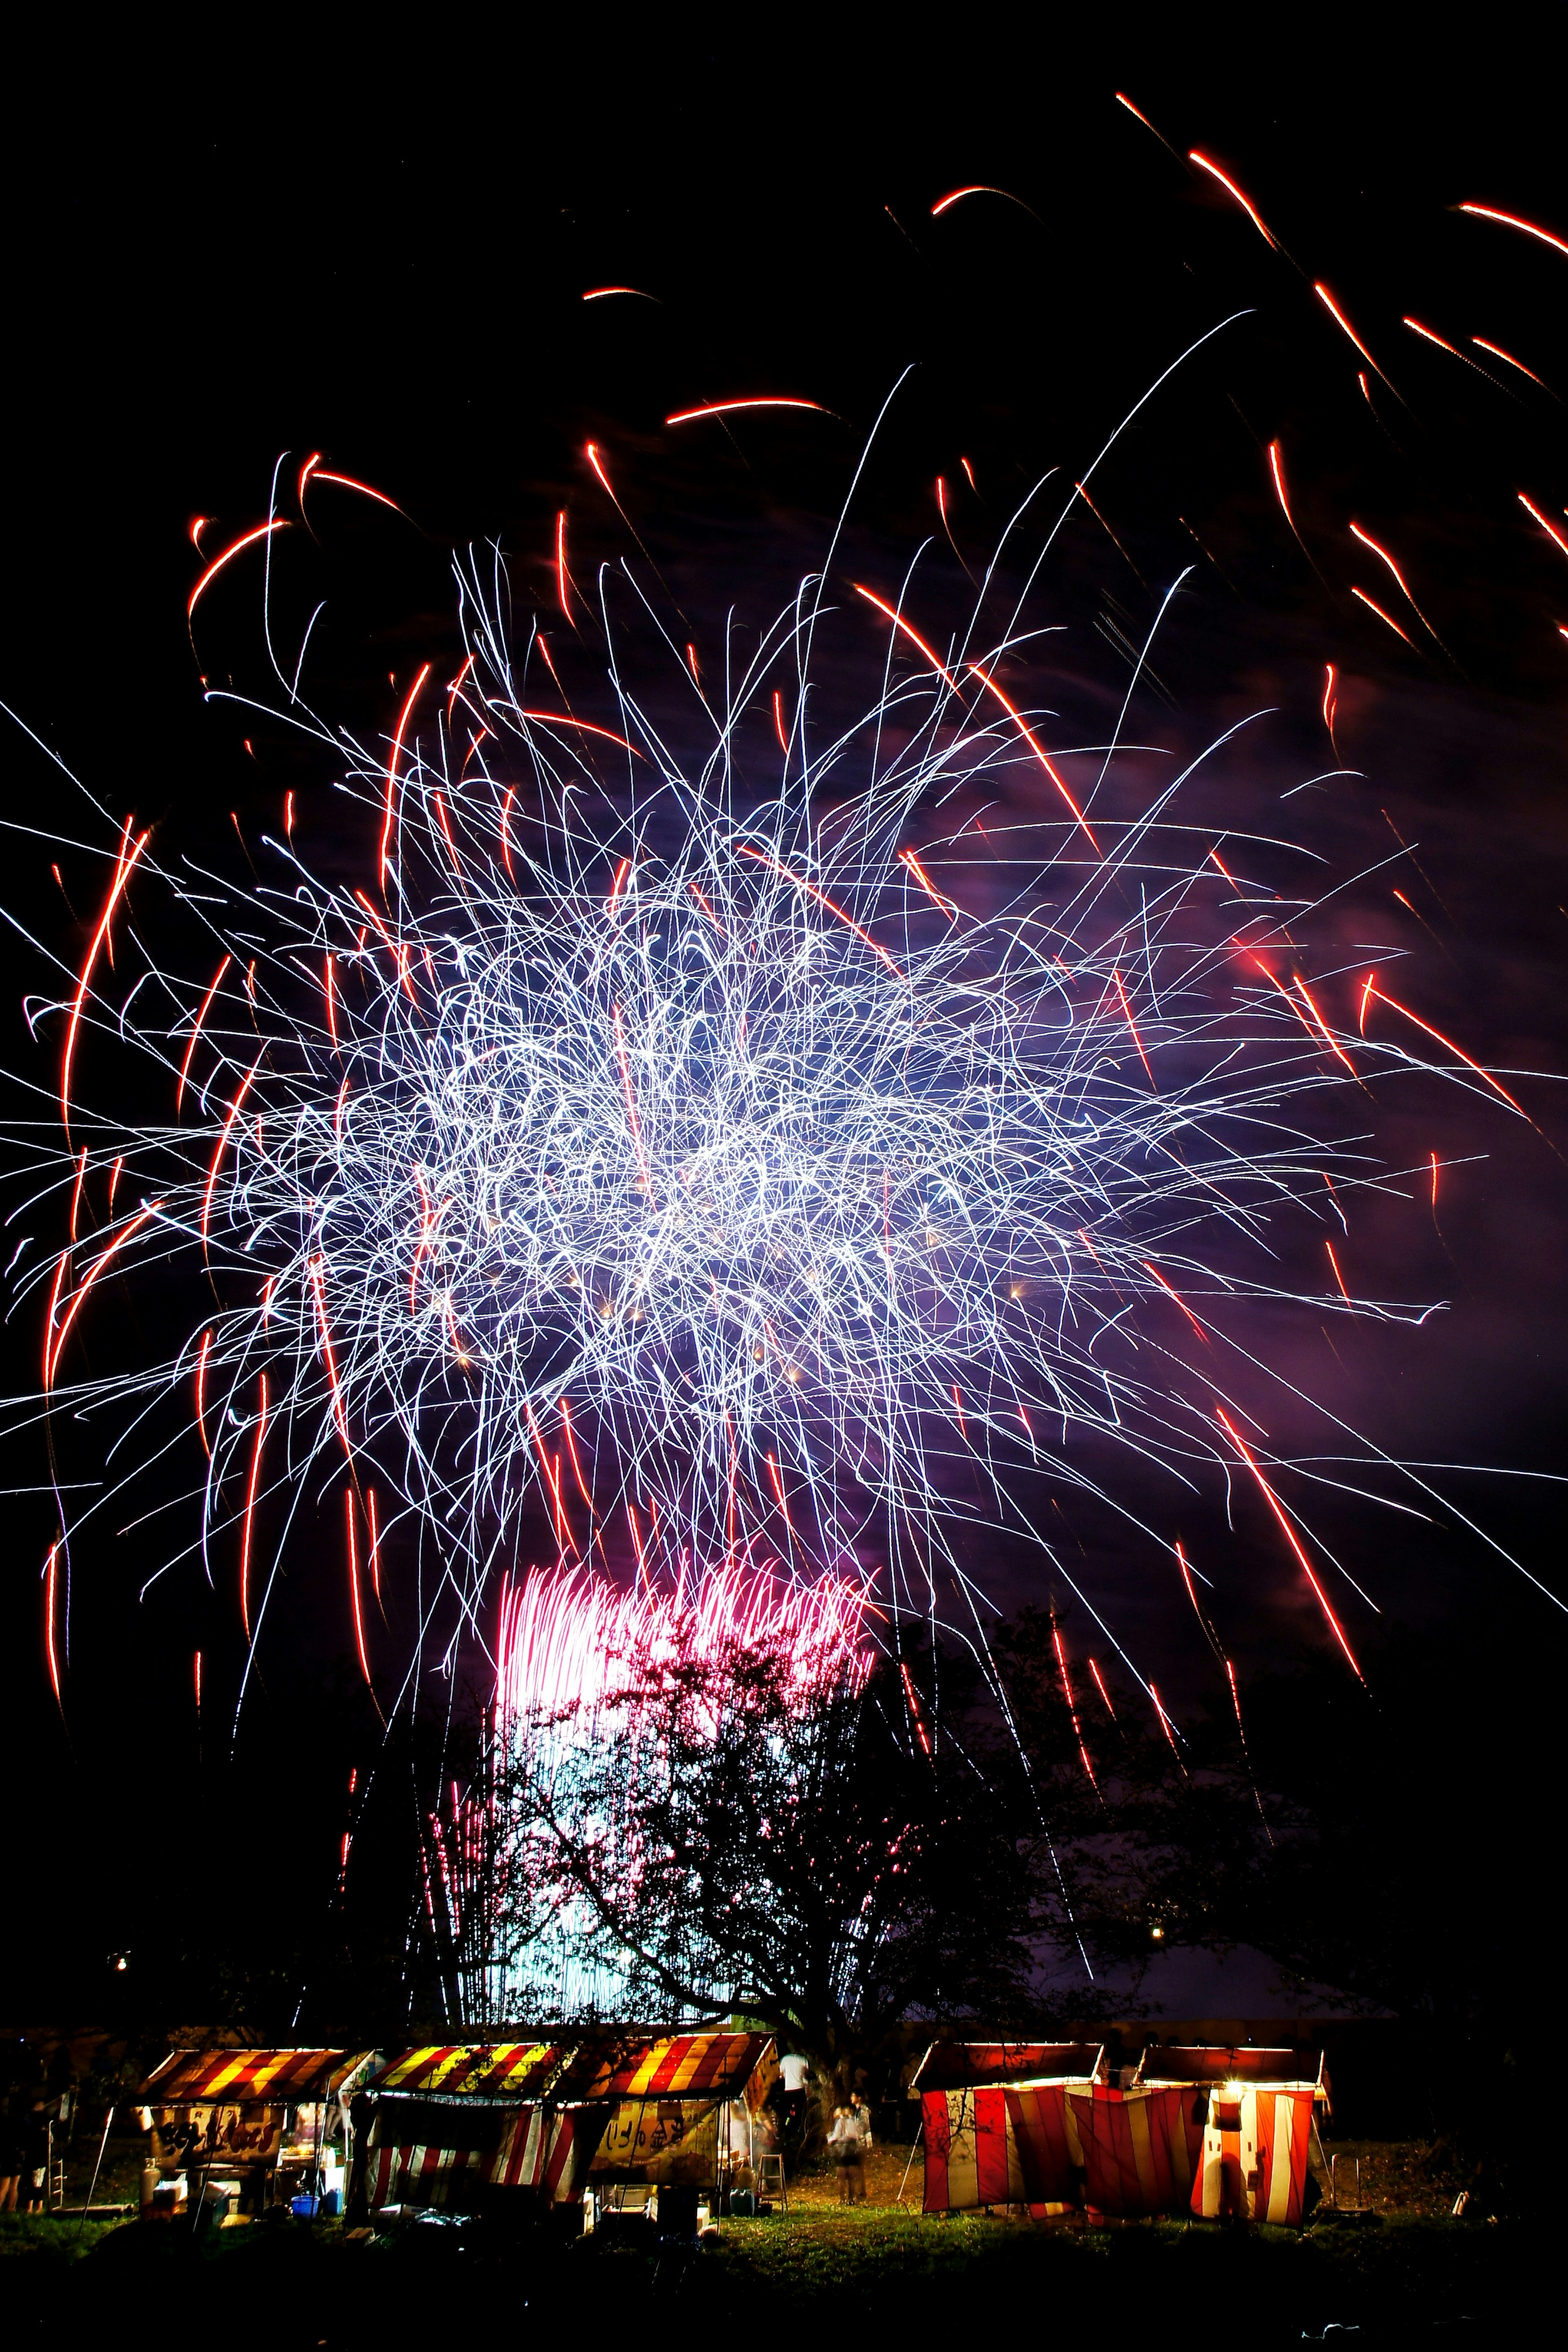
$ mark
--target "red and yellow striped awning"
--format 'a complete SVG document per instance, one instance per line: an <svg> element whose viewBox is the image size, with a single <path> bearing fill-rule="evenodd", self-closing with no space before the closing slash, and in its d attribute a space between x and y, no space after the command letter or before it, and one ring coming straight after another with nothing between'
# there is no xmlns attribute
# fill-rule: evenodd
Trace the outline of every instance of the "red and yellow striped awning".
<svg viewBox="0 0 1568 2352"><path fill-rule="evenodd" d="M139 2101L151 2105L217 2104L225 2105L310 2103L332 2095L370 2054L333 2049L217 2049L174 2052L155 2067L136 2095Z"/></svg>
<svg viewBox="0 0 1568 2352"><path fill-rule="evenodd" d="M372 2093L514 2102L521 2098L562 2105L643 2097L713 2102L743 2095L772 2046L772 2037L763 2033L721 2032L651 2036L645 2032L607 2031L566 2041L428 2045L397 2053L370 2076L364 2087Z"/></svg>

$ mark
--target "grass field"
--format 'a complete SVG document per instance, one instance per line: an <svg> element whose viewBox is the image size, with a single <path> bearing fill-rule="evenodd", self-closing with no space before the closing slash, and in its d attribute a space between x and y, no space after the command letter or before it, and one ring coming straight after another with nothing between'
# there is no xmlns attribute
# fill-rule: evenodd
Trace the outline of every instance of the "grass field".
<svg viewBox="0 0 1568 2352"><path fill-rule="evenodd" d="M1360 2329L1356 2345L1544 2341L1535 2322L1552 2282L1550 2242L1529 2224L1458 2221L1430 2210L1452 2193L1419 2152L1380 2145L1364 2149L1368 2189L1407 2184L1407 2202L1355 2223L1321 2214L1306 2231L1222 2228L1174 2220L1100 2228L973 2215L922 2217L918 2156L900 2207L896 2201L908 2148L873 2151L866 2207L842 2210L831 2174L808 2175L794 2186L790 2216L728 2222L702 2252L642 2244L498 2238L487 2226L413 2229L394 2239L351 2238L339 2225L259 2225L195 2235L177 2223L111 2225L0 2216L1 2304L10 2344L107 2345L148 2329L278 2352L408 2343L444 2351L494 2327L520 2344L546 2332L673 2326L757 2345L804 2344L842 2329L923 2344L1004 2322L1035 2336L1090 2333L1099 2344L1272 2346L1320 2338L1330 2324Z"/></svg>

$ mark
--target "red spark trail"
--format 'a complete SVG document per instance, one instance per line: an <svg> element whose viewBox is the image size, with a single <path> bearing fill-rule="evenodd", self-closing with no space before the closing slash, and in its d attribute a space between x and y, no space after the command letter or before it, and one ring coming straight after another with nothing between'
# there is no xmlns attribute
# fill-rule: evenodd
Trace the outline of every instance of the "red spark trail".
<svg viewBox="0 0 1568 2352"><path fill-rule="evenodd" d="M1519 501L1563 553L1568 556L1568 541L1557 528L1521 490L1516 494Z"/></svg>
<svg viewBox="0 0 1568 2352"><path fill-rule="evenodd" d="M613 1008L613 1023L616 1050L627 1110L629 1127L639 1172L639 1189L647 1194L650 1205L655 1202L650 1171L644 1146L625 1036L622 1009L617 1003Z"/></svg>
<svg viewBox="0 0 1568 2352"><path fill-rule="evenodd" d="M1568 243L1536 225L1505 212L1468 201L1458 207L1460 212L1511 226L1550 246L1568 257Z"/></svg>
<svg viewBox="0 0 1568 2352"><path fill-rule="evenodd" d="M1400 568L1389 551L1352 520L1349 526L1352 535L1376 555L1389 571L1425 627L1436 640L1436 632L1416 601Z"/></svg>
<svg viewBox="0 0 1568 2352"><path fill-rule="evenodd" d="M1087 1662L1098 1691L1113 1722L1116 1718L1115 1710L1096 1661L1091 1656Z"/></svg>
<svg viewBox="0 0 1568 2352"><path fill-rule="evenodd" d="M584 1479L575 1444L568 1401L563 1396L560 1402L568 1454L578 1489L589 1511L591 1518L595 1516L595 1509L591 1492Z"/></svg>
<svg viewBox="0 0 1568 2352"><path fill-rule="evenodd" d="M203 1202L200 1229L204 1250L207 1240L213 1202L220 1166L241 1107L260 1066L262 1056L258 1056L242 1081L231 1105L210 1165Z"/></svg>
<svg viewBox="0 0 1568 2352"><path fill-rule="evenodd" d="M501 808L500 824L500 835L504 866L510 880L515 885L515 874L512 868L509 824L510 814L515 799L515 789L509 786Z"/></svg>
<svg viewBox="0 0 1568 2352"><path fill-rule="evenodd" d="M787 408L828 413L822 404L799 397L764 396L741 399L702 405L671 415L664 420L668 426L708 417L756 408Z"/></svg>
<svg viewBox="0 0 1568 2352"><path fill-rule="evenodd" d="M1499 346L1479 336L1471 336L1473 343L1518 370L1543 389L1549 389L1542 379L1515 357Z"/></svg>
<svg viewBox="0 0 1568 2352"><path fill-rule="evenodd" d="M318 1255L310 1260L308 1269L320 1339L332 1403L332 1416L346 1454L352 1458L353 1451L341 1391L327 1313L324 1288L324 1266L322 1259Z"/></svg>
<svg viewBox="0 0 1568 2352"><path fill-rule="evenodd" d="M1297 974L1294 984L1306 1004L1313 1021L1330 1048L1342 1062L1353 1077L1358 1075L1348 1055L1340 1045L1321 1016L1304 982Z"/></svg>
<svg viewBox="0 0 1568 2352"><path fill-rule="evenodd" d="M61 1684L55 1633L56 1610L57 1568L59 1547L58 1543L50 1547L47 1559L45 1583L45 1633L47 1659L51 1686L58 1704L61 1703Z"/></svg>
<svg viewBox="0 0 1568 2352"><path fill-rule="evenodd" d="M211 1446L207 1438L205 1423L205 1390L206 1363L215 1333L210 1328L203 1334L199 1348L195 1378L195 1405L198 1433L205 1454L211 1459Z"/></svg>
<svg viewBox="0 0 1568 2352"><path fill-rule="evenodd" d="M605 727L572 717L549 711L518 709L514 714L517 718L561 728L569 728L603 737L638 758L643 756L625 737Z"/></svg>
<svg viewBox="0 0 1568 2352"><path fill-rule="evenodd" d="M106 900L104 909L84 961L63 1048L60 1084L62 1121L68 1138L70 1072L80 1020L98 954L109 936L115 908L129 881L129 877L151 835L151 828L143 832L126 853L132 820L128 815L122 831L114 877Z"/></svg>
<svg viewBox="0 0 1568 2352"><path fill-rule="evenodd" d="M566 563L565 536L566 532L566 511L562 509L557 516L555 562L557 579L558 597L562 612L571 625L575 628L568 600L568 586L569 575Z"/></svg>
<svg viewBox="0 0 1568 2352"><path fill-rule="evenodd" d="M1353 1308L1354 1303L1346 1286L1331 1242L1325 1236L1325 1246L1338 1286L1346 1304Z"/></svg>
<svg viewBox="0 0 1568 2352"><path fill-rule="evenodd" d="M946 916L950 922L957 919L959 910L954 903L945 898L936 890L912 851L903 848L898 854L899 860L913 874L922 889L937 908Z"/></svg>
<svg viewBox="0 0 1568 2352"><path fill-rule="evenodd" d="M1215 178L1246 212L1255 226L1271 248L1279 250L1278 242L1252 204L1237 184L1215 163L1198 151L1190 151L1188 161Z"/></svg>
<svg viewBox="0 0 1568 2352"><path fill-rule="evenodd" d="M973 675L979 678L1014 720L1037 758L1066 802L1077 823L1099 855L1102 855L1097 839L1061 777L1019 711L989 674L976 664L970 663L965 666Z"/></svg>
<svg viewBox="0 0 1568 2352"><path fill-rule="evenodd" d="M1216 1416L1252 1474L1307 1578L1338 1643L1364 1687L1365 1679L1345 1636L1284 1509L1251 1453L1222 1408L1215 1406Z"/></svg>
<svg viewBox="0 0 1568 2352"><path fill-rule="evenodd" d="M242 1624L247 1643L250 1638L249 1599L249 1566L254 1513L268 1415L268 1378L264 1372L259 1375L259 1406L243 1519L239 1589L239 1598Z"/></svg>
<svg viewBox="0 0 1568 2352"><path fill-rule="evenodd" d="M1201 1340L1206 1345L1210 1344L1209 1337L1199 1320L1187 1307L1177 1292L1152 1262L1145 1260L1140 1262L1145 1269L1174 1302L1192 1325Z"/></svg>
<svg viewBox="0 0 1568 2352"><path fill-rule="evenodd" d="M1125 987L1119 970L1113 970L1111 977L1121 1001L1122 1013L1150 1080L1151 1086L1157 1092L1153 1073L1134 1020Z"/></svg>
<svg viewBox="0 0 1568 2352"><path fill-rule="evenodd" d="M1389 614L1358 586L1352 584L1350 593L1366 606L1412 649L1416 650L1408 635Z"/></svg>
<svg viewBox="0 0 1568 2352"><path fill-rule="evenodd" d="M1099 1795L1098 1783L1083 1735L1071 1683L1058 1622L1053 1612L1051 1620L1052 1637L1064 1696L1073 1730L1087 1778Z"/></svg>
<svg viewBox="0 0 1568 2352"><path fill-rule="evenodd" d="M1268 453L1271 473L1279 502L1292 530L1296 529L1289 502L1284 478L1279 441L1269 443Z"/></svg>
<svg viewBox="0 0 1568 2352"><path fill-rule="evenodd" d="M191 593L187 607L187 620L193 614L197 602L212 581L233 559L246 548L279 530L289 527L286 520L276 519L244 534L209 563L198 579Z"/></svg>
<svg viewBox="0 0 1568 2352"><path fill-rule="evenodd" d="M853 917L829 898L818 886L795 874L778 860L745 844L741 844L740 854L764 865L799 889L812 897L857 934L887 968L895 979L902 982L904 976L891 957Z"/></svg>
<svg viewBox="0 0 1568 2352"><path fill-rule="evenodd" d="M102 1272L130 1239L163 1207L162 1199L144 1207L120 1233L91 1265L80 1286L76 1289L58 1330L54 1328L53 1315L58 1297L59 1276L68 1257L68 1252L63 1254L60 1266L57 1268L56 1287L46 1328L45 1390L52 1388L66 1339L85 1299Z"/></svg>
<svg viewBox="0 0 1568 2352"><path fill-rule="evenodd" d="M427 661L420 670L405 701L398 720L387 769L384 825L380 847L380 885L385 897L391 838L394 822L397 761L401 752L405 732L416 701L430 674L431 666Z"/></svg>
<svg viewBox="0 0 1568 2352"><path fill-rule="evenodd" d="M361 481L339 473L321 470L317 467L308 469L311 480L347 488L386 507L401 515L405 512L393 499ZM305 477L301 476L301 498Z"/></svg>
<svg viewBox="0 0 1568 2352"><path fill-rule="evenodd" d="M1357 335L1326 288L1321 283L1315 283L1313 289L1342 331L1369 365L1386 384L1389 381Z"/></svg>
<svg viewBox="0 0 1568 2352"><path fill-rule="evenodd" d="M1363 993L1362 1018L1363 1035L1366 1006L1370 998L1375 998L1399 1013L1454 1054L1521 1116L1528 1118L1521 1106L1479 1065L1474 1061L1448 1037L1377 987L1373 975L1369 973Z"/></svg>
<svg viewBox="0 0 1568 2352"><path fill-rule="evenodd" d="M1158 1695L1157 1688L1151 1683L1148 1687L1161 1727L1179 1763L1180 1755L1174 1732L1170 1720Z"/></svg>

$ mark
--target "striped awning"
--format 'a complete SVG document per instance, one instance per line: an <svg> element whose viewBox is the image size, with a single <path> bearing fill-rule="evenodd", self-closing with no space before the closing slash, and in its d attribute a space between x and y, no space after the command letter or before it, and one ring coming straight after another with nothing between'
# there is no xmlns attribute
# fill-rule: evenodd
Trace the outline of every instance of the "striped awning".
<svg viewBox="0 0 1568 2352"><path fill-rule="evenodd" d="M773 2047L772 2035L742 2032L711 2032L663 2038L647 2045L630 2060L614 2068L600 2095L621 2098L653 2098L716 2101L742 2095Z"/></svg>
<svg viewBox="0 0 1568 2352"><path fill-rule="evenodd" d="M364 2085L372 2095L463 2099L515 2105L521 2098L561 2106L641 2097L712 2101L743 2095L773 2045L768 2034L716 2032L659 2036L608 2030L567 2040L424 2046L398 2053L380 2066Z"/></svg>
<svg viewBox="0 0 1568 2352"><path fill-rule="evenodd" d="M1215 2088L1227 2083L1278 2091L1310 2091L1317 2101L1331 2106L1330 2083L1323 2052L1308 2048L1269 2048L1248 2045L1149 2045L1145 2047L1133 2079L1138 2085Z"/></svg>
<svg viewBox="0 0 1568 2352"><path fill-rule="evenodd" d="M218 2049L200 2051L175 2050L154 2068L135 2095L140 2102L153 2105L220 2104L225 2105L310 2103L333 2095L372 2054L332 2049Z"/></svg>
<svg viewBox="0 0 1568 2352"><path fill-rule="evenodd" d="M910 2081L910 2091L939 2092L994 2085L1068 2082L1082 2083L1105 2079L1104 2047L1095 2044L1049 2044L1027 2042L968 2042L936 2041L929 2048Z"/></svg>
<svg viewBox="0 0 1568 2352"><path fill-rule="evenodd" d="M372 2093L515 2103L523 2098L536 2099L545 2095L574 2056L575 2044L531 2041L511 2042L427 2045L397 2053L370 2075L364 2087Z"/></svg>

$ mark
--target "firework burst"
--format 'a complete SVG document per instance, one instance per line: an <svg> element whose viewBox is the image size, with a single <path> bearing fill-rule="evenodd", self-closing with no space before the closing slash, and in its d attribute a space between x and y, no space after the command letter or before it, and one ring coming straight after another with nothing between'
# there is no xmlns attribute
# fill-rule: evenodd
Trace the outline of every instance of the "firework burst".
<svg viewBox="0 0 1568 2352"><path fill-rule="evenodd" d="M388 1533L412 1519L441 1566L421 1587L419 1651L479 1631L486 1582L541 1544L559 1562L672 1578L678 1590L774 1563L786 1582L886 1571L889 1610L935 1611L938 1568L970 1591L953 1531L964 1518L1027 1533L1037 1467L1133 1515L1107 1465L1133 1454L1190 1486L1208 1474L1254 1481L1348 1659L1328 1558L1292 1506L1247 1399L1264 1376L1247 1327L1259 1298L1413 1321L1428 1307L1352 1297L1339 1270L1321 1294L1280 1287L1279 1231L1388 1172L1332 1130L1348 1101L1364 1132L1369 1076L1434 1070L1521 1116L1515 1097L1385 987L1383 962L1321 969L1310 948L1312 900L1247 878L1298 847L1188 821L1183 795L1214 744L1134 800L1129 745L1059 746L1029 675L1037 639L991 574L965 627L938 642L921 593L814 578L743 661L731 641L717 692L685 649L686 711L671 722L631 673L660 629L626 575L602 582L603 683L589 713L570 705L537 624L514 642L504 576L458 568L462 657L405 683L382 742L353 743L290 698L277 714L330 754L360 815L357 879L312 866L290 796L255 887L183 865L127 817L84 961L29 1018L58 1060L54 1113L15 1137L33 1173L16 1286L42 1319L42 1409L55 1419L112 1407L133 1461L172 1451L195 1470L193 1528L169 1550L229 1580L252 1656L300 1502L342 1491L348 1594L361 1668ZM110 1274L142 1285L196 1274L202 1300L169 1356L94 1378L78 1351L89 1301ZM847 724L818 724L815 681L828 644L879 682ZM149 901L165 892L209 944L176 968L149 947ZM228 562L281 562L279 513L212 560L190 602ZM83 1078L128 1055L132 1117L92 1106ZM50 1560L49 1595L68 1589L69 1531ZM557 551L563 609L573 609L563 523Z"/></svg>

